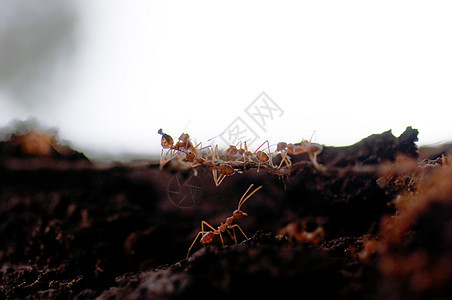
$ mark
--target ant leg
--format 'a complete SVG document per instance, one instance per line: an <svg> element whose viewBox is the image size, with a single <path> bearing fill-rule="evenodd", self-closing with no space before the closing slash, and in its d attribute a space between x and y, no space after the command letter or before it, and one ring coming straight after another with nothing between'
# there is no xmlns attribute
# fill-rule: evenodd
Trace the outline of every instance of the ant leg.
<svg viewBox="0 0 452 300"><path fill-rule="evenodd" d="M224 241L220 230L219 232L220 238L222 245L223 248L224 246Z"/></svg>
<svg viewBox="0 0 452 300"><path fill-rule="evenodd" d="M285 152L281 152L279 153L281 157L281 161L277 168L279 170L282 166L283 162L284 163L287 153Z"/></svg>
<svg viewBox="0 0 452 300"><path fill-rule="evenodd" d="M218 145L216 145L213 151L212 156L212 161L215 161L218 149Z"/></svg>
<svg viewBox="0 0 452 300"><path fill-rule="evenodd" d="M247 156L249 151L248 150L246 141L244 141L245 149L244 163L245 163L245 159ZM248 160L249 162L249 158L248 156Z"/></svg>
<svg viewBox="0 0 452 300"><path fill-rule="evenodd" d="M159 164L159 169L162 170L163 168L162 161L163 163L163 154L164 150L162 148L161 153Z"/></svg>
<svg viewBox="0 0 452 300"><path fill-rule="evenodd" d="M285 163L287 167L291 168L291 164L290 157L288 157L288 155L287 151L280 153L281 157L281 161L277 169L280 169L281 168L283 163Z"/></svg>
<svg viewBox="0 0 452 300"><path fill-rule="evenodd" d="M264 141L253 153L254 154L266 143L267 143L268 153L270 153L270 146L268 140Z"/></svg>
<svg viewBox="0 0 452 300"><path fill-rule="evenodd" d="M208 145L204 147L202 147L202 142L197 143L199 144L195 144L197 145L193 147L194 152L196 156L198 156L198 152L196 151L199 151L201 153L202 150L209 148L211 149L213 147L210 145ZM199 149L197 148L200 147Z"/></svg>
<svg viewBox="0 0 452 300"><path fill-rule="evenodd" d="M320 171L324 171L325 169L324 167L317 162L317 153L314 153L314 154L310 152L308 152L308 155L312 163L316 169Z"/></svg>
<svg viewBox="0 0 452 300"><path fill-rule="evenodd" d="M212 146L210 145L206 145L208 146L202 147L202 146L202 142L199 142L201 143L197 144L201 146L200 150L199 148L200 155L202 151L206 149L210 149L210 151L214 151L212 150ZM209 155L207 151L206 150L206 159Z"/></svg>
<svg viewBox="0 0 452 300"><path fill-rule="evenodd" d="M208 227L214 231L216 231L216 229L211 225L207 222L203 220L201 223L201 230L204 231L204 225Z"/></svg>
<svg viewBox="0 0 452 300"><path fill-rule="evenodd" d="M222 183L220 182L219 184L219 180L217 176L217 171L213 166L212 169L212 173L214 181L214 182L217 188L220 184Z"/></svg>
<svg viewBox="0 0 452 300"><path fill-rule="evenodd" d="M217 187L220 186L224 179L225 179L226 175L222 174L221 173L218 177L218 174L217 169L214 167L212 167L212 171L213 177L215 184Z"/></svg>
<svg viewBox="0 0 452 300"><path fill-rule="evenodd" d="M267 139L266 141L265 141L258 147L256 149L253 153L254 156L262 146L263 146L266 142L269 150L269 143ZM260 167L261 163L262 163L260 159L258 157L257 161L258 159L258 165L257 172L261 171L260 170Z"/></svg>
<svg viewBox="0 0 452 300"><path fill-rule="evenodd" d="M288 153L286 153L285 158L286 164L288 168L291 168L292 164L290 156L289 157Z"/></svg>
<svg viewBox="0 0 452 300"><path fill-rule="evenodd" d="M170 148L171 149L168 149L164 156L163 153L164 153L164 149L162 149L160 160L160 167L159 165L160 170L162 170L164 165L168 162L174 157L173 152L174 150ZM167 160L168 153L170 157Z"/></svg>
<svg viewBox="0 0 452 300"><path fill-rule="evenodd" d="M235 234L235 229L236 228L232 227L233 235L233 237L232 237L236 245L238 244L237 241L236 232Z"/></svg>
<svg viewBox="0 0 452 300"><path fill-rule="evenodd" d="M200 231L196 236L189 249L188 250L186 258L187 260L189 256L189 254L196 241L200 235L205 233L204 231Z"/></svg>
<svg viewBox="0 0 452 300"><path fill-rule="evenodd" d="M269 162L271 167L273 167L272 160L273 156L272 158L272 152L270 150L270 146L268 140L265 141L255 150L253 154L256 154L259 149L266 143L267 145L268 154L267 154L269 159L268 162ZM261 162L259 158L258 169L259 172Z"/></svg>
<svg viewBox="0 0 452 300"><path fill-rule="evenodd" d="M220 174L219 178L218 176L219 183L218 181L218 186L221 185L221 184L226 177L227 176L223 174Z"/></svg>
<svg viewBox="0 0 452 300"><path fill-rule="evenodd" d="M231 225L229 228L231 229L232 227L232 229L236 227L238 228L243 235L247 240L249 239L241 228L238 224L233 224L235 225ZM235 235L235 230L234 233Z"/></svg>
<svg viewBox="0 0 452 300"><path fill-rule="evenodd" d="M286 153L285 157L285 161L288 168L291 168L292 164L291 160L287 153Z"/></svg>

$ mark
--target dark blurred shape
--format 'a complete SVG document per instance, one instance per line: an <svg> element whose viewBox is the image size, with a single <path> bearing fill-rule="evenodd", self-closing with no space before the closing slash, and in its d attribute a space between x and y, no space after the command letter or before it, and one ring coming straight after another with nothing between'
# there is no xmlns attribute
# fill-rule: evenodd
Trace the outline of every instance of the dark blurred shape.
<svg viewBox="0 0 452 300"><path fill-rule="evenodd" d="M441 156L442 155L448 156L448 155L452 154L452 142L447 142L449 143L445 143L438 145L427 145L420 147L419 152L420 158L426 159L430 159L431 160Z"/></svg>
<svg viewBox="0 0 452 300"><path fill-rule="evenodd" d="M452 299L452 187L451 183L452 173L452 166L447 162L450 158L441 165L434 163L421 174L411 180L416 182L415 189L404 193L394 199L394 204L398 213L394 216L386 215L380 225L380 239L377 247L378 257L378 268L383 276L378 299Z"/></svg>
<svg viewBox="0 0 452 300"><path fill-rule="evenodd" d="M48 128L41 126L36 119L31 118L25 121L17 120L12 120L7 128L0 128L0 153L0 157L4 158L11 157L32 157L49 158L71 160L88 160L84 154L74 150L69 145L62 145L58 140L57 136L58 130L54 128Z"/></svg>
<svg viewBox="0 0 452 300"><path fill-rule="evenodd" d="M78 20L77 11L74 2L52 0L38 3L20 0L1 0L0 5L0 88L17 104L28 107L42 104L43 99L50 100L49 91L61 85L62 80L67 80L67 65L75 49L75 36Z"/></svg>

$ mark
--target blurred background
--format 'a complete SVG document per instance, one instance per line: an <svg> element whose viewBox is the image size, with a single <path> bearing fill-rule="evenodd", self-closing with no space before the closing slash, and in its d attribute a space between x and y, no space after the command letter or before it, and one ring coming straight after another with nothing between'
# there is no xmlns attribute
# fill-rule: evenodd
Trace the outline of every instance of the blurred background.
<svg viewBox="0 0 452 300"><path fill-rule="evenodd" d="M58 128L58 139L69 141L73 147L94 159L152 158L160 154L159 128L176 138L185 130L198 142L217 143L223 147L239 138L246 139L256 147L268 139L271 145L281 141L296 142L313 137L318 143L329 145L345 145L353 143L369 135L392 129L395 135L401 134L408 125L419 129L419 144L436 144L452 140L451 102L452 98L452 2L436 1L428 5L420 1L315 1L245 1L214 2L210 1L127 1L112 0L82 1L47 1L1 0L0 5L0 127L6 128L14 121L32 118L46 126Z"/></svg>

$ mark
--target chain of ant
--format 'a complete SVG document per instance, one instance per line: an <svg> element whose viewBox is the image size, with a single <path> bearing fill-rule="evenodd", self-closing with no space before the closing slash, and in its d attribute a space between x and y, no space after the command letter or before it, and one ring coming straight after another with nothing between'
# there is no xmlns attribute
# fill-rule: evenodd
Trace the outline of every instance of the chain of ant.
<svg viewBox="0 0 452 300"><path fill-rule="evenodd" d="M196 168L200 166L205 166L211 169L214 182L217 187L221 184L226 177L252 168L263 169L270 173L278 175L285 175L290 172L293 166L290 156L307 153L312 164L318 171L324 171L324 167L317 162L317 155L322 151L323 147L319 144L304 140L299 144L293 144L282 142L278 143L274 152L270 152L270 146L268 140L263 143L254 151L249 151L246 142L240 142L236 145L232 145L227 149L220 152L217 144L215 147L211 146L202 147L202 144L193 145L188 134L183 132L176 144L171 136L165 133L161 129L157 132L162 136L161 140L162 150L160 160L160 168L173 159L176 158L180 165L193 170L197 175ZM280 159L279 165L273 164L273 158L279 155ZM260 150L267 143L267 152Z"/></svg>
<svg viewBox="0 0 452 300"><path fill-rule="evenodd" d="M197 174L196 168L200 166L205 166L211 169L213 178L216 186L218 187L226 177L251 168L264 169L268 172L280 175L284 175L292 169L292 163L289 155L297 155L303 153L308 153L310 159L315 168L323 171L323 166L319 165L317 161L317 156L322 150L322 146L304 140L298 145L288 144L284 142L278 143L275 152L271 152L268 141L264 142L253 152L249 151L246 142L231 146L220 153L218 150L218 144L214 147L210 146L202 147L202 144L193 145L188 134L184 133L180 136L177 143L174 143L173 137L163 132L161 128L158 132L162 136L161 140L162 150L160 160L160 168L173 159L176 158L181 165L193 170ZM255 193L263 187L258 187L248 194L254 184L251 184L239 201L237 210L216 228L205 221L201 221L201 229L196 236L188 250L186 258L188 259L190 252L198 238L200 237L200 243L204 245L209 244L213 241L215 236L219 236L222 244L224 247L223 233L227 232L237 245L237 241L235 230L237 228L247 240L248 238L239 225L232 223L236 220L248 215L241 210L241 206ZM303 241L313 242L317 242L323 231L312 233L302 232L304 233L293 232L292 227L288 226L286 229L288 235L298 239L303 236ZM277 155L281 155L281 160L278 165L273 164L273 158ZM267 143L267 152L258 150ZM232 229L233 235L228 231Z"/></svg>

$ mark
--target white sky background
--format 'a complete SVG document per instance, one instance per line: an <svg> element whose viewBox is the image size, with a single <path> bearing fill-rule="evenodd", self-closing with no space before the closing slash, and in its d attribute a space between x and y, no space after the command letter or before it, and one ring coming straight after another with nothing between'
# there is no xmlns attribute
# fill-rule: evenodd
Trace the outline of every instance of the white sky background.
<svg viewBox="0 0 452 300"><path fill-rule="evenodd" d="M309 139L315 130L317 143L332 145L345 145L354 143L369 135L392 129L397 136L409 125L419 129L420 144L429 144L452 140L452 2L448 1L232 1L98 1L85 1L79 5L81 20L78 54L65 73L70 79L70 84L55 87L55 97L61 98L58 102L29 110L15 107L12 101L3 101L0 90L0 126L6 125L11 118L35 116L47 125L59 127L61 137L89 155L135 153L141 156L160 154L160 136L156 133L159 128L176 138L185 130L197 141L205 141L222 133L238 115L259 134L261 143L267 139L273 144L280 141L299 142L303 138ZM282 116L268 121L265 132L246 116L245 109L263 90L284 112Z"/></svg>

